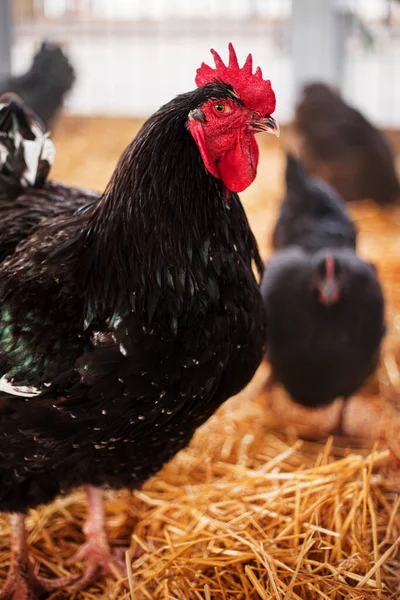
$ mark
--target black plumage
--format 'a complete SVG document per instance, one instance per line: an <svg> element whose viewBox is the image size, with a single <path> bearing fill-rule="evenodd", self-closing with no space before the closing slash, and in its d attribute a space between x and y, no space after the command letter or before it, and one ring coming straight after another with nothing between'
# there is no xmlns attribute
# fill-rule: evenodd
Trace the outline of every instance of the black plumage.
<svg viewBox="0 0 400 600"><path fill-rule="evenodd" d="M374 266L360 259L349 249L324 249L312 255L297 247L291 247L276 253L267 264L261 287L268 319L267 338L267 357L271 365L273 380L280 382L295 401L303 405L313 407L324 405L339 397L347 398L354 393L374 370L379 359L381 342L385 332L384 307L384 298Z"/></svg>
<svg viewBox="0 0 400 600"><path fill-rule="evenodd" d="M12 76L0 81L0 94L11 92L17 94L44 123L46 127L51 126L68 93L72 89L75 79L75 72L68 59L59 46L50 42L43 42L39 50L35 55L30 69L24 74L20 76Z"/></svg>
<svg viewBox="0 0 400 600"><path fill-rule="evenodd" d="M389 144L383 133L369 121L357 110L346 103L336 91L321 83L306 85L297 106L294 125L300 140L300 155L309 173L322 178L339 192L345 201L372 199L381 204L394 204L400 201L400 186L394 162L393 154Z"/></svg>
<svg viewBox="0 0 400 600"><path fill-rule="evenodd" d="M206 170L195 142L187 129L188 114L210 98L232 98L232 87L221 82L207 84L166 104L147 121L122 156L109 185L101 199L72 214L70 209L33 227L28 236L22 224L23 240L0 266L0 361L3 389L0 400L0 510L22 512L78 485L137 488L190 441L195 429L205 421L223 401L240 391L252 377L265 351L265 314L257 281L252 269L253 262L262 270L257 246L239 198ZM49 182L38 192L30 190L25 201L52 190ZM0 239L7 237L0 222Z"/></svg>
<svg viewBox="0 0 400 600"><path fill-rule="evenodd" d="M332 248L346 247L355 249L357 233L355 225L347 213L342 200L335 190L323 181L317 178L307 175L301 162L292 155L288 153L286 171L286 192L280 208L280 213L273 234L273 247L277 250L292 245L296 245L310 252L315 252L325 247Z"/></svg>

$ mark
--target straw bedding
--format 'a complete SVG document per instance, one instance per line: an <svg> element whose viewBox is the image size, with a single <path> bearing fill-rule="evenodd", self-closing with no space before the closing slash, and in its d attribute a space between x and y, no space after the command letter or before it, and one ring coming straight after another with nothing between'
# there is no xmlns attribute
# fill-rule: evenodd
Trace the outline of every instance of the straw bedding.
<svg viewBox="0 0 400 600"><path fill-rule="evenodd" d="M269 367L263 364L253 381L240 395L230 400L197 432L191 444L142 489L131 494L107 492L107 511L111 544L129 546L129 591L120 580L109 578L81 593L57 592L52 598L121 598L162 600L289 600L396 599L400 597L400 481L397 464L386 443L400 455L400 376L397 366L400 355L400 234L400 211L380 209L367 202L350 207L360 229L360 251L362 256L376 262L385 287L388 305L388 333L380 370L347 406L340 424L340 403L318 412L295 408L279 388L269 392L265 387ZM67 183L103 189L121 151L138 128L137 121L65 118L59 125L55 136L58 153L53 176ZM27 523L31 551L43 574L54 577L68 572L64 564L84 539L81 529L87 513L83 492L78 491L30 513ZM282 188L283 153L275 141L267 140L262 148L259 178L242 198L265 258L269 251L269 233L273 225ZM0 577L4 579L9 563L9 531L6 517L0 517ZM349 437L329 437L338 422Z"/></svg>

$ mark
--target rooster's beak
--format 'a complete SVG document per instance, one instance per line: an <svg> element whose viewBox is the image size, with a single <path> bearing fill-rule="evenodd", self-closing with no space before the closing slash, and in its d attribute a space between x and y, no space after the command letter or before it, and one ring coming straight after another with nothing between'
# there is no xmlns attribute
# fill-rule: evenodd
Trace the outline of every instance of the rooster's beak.
<svg viewBox="0 0 400 600"><path fill-rule="evenodd" d="M340 294L338 286L336 281L332 278L326 278L320 283L319 288L319 299L321 303L327 306L330 306L334 304L338 301Z"/></svg>
<svg viewBox="0 0 400 600"><path fill-rule="evenodd" d="M264 118L256 120L251 123L251 127L257 132L265 132L276 135L278 138L280 134L280 130L279 125L276 121L272 116L269 115Z"/></svg>

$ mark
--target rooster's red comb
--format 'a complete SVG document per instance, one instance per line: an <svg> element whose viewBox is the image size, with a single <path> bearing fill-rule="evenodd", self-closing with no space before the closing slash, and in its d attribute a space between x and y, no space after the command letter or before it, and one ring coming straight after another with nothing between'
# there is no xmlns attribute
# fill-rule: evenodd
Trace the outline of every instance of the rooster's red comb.
<svg viewBox="0 0 400 600"><path fill-rule="evenodd" d="M197 71L195 82L198 87L220 80L232 86L236 93L249 109L257 110L263 116L274 113L276 103L275 94L271 86L270 80L263 80L261 68L258 66L254 74L252 71L252 55L249 54L242 68L239 67L238 61L235 50L231 42L229 44L229 64L226 66L217 52L213 48L211 50L215 63L215 69L203 63Z"/></svg>

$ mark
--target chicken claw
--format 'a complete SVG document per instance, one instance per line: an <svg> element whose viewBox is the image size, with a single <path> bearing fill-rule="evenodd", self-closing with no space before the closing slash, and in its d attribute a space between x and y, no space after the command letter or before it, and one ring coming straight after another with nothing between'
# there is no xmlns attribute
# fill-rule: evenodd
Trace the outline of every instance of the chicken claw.
<svg viewBox="0 0 400 600"><path fill-rule="evenodd" d="M66 587L73 582L77 578L68 576L62 577L55 579L47 579L34 573L34 565L29 559L26 539L25 526L25 519L24 515L17 513L10 514L12 543L12 553L11 564L6 579L0 592L0 600L35 600L44 593L48 594Z"/></svg>
<svg viewBox="0 0 400 600"><path fill-rule="evenodd" d="M84 527L84 531L87 540L85 544L68 560L67 565L72 565L78 562L87 560L87 563L84 574L70 587L71 590L78 591L83 589L96 581L100 578L110 575L119 580L127 577L124 557L126 548L118 548L113 551L110 549L105 528L105 515L102 494L101 490L87 485L86 490L88 499L89 513L89 518Z"/></svg>

